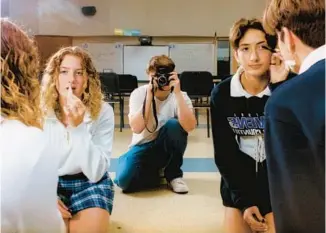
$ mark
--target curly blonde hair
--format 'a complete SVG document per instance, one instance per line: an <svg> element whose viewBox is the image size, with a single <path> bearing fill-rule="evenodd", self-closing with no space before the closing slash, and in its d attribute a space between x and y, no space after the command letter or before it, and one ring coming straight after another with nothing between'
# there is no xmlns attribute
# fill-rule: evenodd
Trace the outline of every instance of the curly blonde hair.
<svg viewBox="0 0 326 233"><path fill-rule="evenodd" d="M0 62L1 76L1 116L7 119L16 119L28 126L32 126L42 128L43 121L43 117L40 105L40 86L38 78L39 74L39 61L38 50L32 39L27 36L27 34L16 25L8 20L9 19L0 19L1 25L1 58Z"/></svg>
<svg viewBox="0 0 326 233"><path fill-rule="evenodd" d="M101 91L101 84L99 76L92 61L90 55L86 51L79 47L73 46L62 48L51 57L49 59L46 65L42 80L42 96L43 106L46 111L53 110L58 118L61 119L62 115L59 100L59 93L56 86L57 81L59 76L60 68L61 63L66 55L72 55L81 58L84 75L88 77L87 85L84 92L81 97L81 100L86 107L89 111L92 120L96 120L99 115L102 105L103 95Z"/></svg>

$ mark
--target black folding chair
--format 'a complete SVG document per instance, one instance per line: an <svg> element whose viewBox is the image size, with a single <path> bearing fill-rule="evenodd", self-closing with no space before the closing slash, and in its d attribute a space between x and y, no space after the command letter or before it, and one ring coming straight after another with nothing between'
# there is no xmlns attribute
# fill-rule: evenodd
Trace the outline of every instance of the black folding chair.
<svg viewBox="0 0 326 233"><path fill-rule="evenodd" d="M123 105L123 99L121 95L119 84L119 76L115 73L99 73L103 92L105 96L105 101L109 103L113 108L114 110L114 104L119 104L120 116L120 132L122 132L123 122L124 124Z"/></svg>
<svg viewBox="0 0 326 233"><path fill-rule="evenodd" d="M134 89L138 88L138 81L136 76L128 74L119 74L119 82L120 92L123 97L127 96L131 96L130 95Z"/></svg>
<svg viewBox="0 0 326 233"><path fill-rule="evenodd" d="M124 99L125 97L129 97L133 90L136 90L134 89L138 88L138 81L136 76L127 74L119 74L119 81L120 93L123 100L122 103L122 113L124 116ZM123 117L122 125L124 128L124 119Z"/></svg>
<svg viewBox="0 0 326 233"><path fill-rule="evenodd" d="M183 91L187 92L188 96L194 101L193 106L194 107L197 121L197 125L199 116L197 109L203 108L206 109L207 119L207 136L210 137L210 108L209 97L214 85L213 80L212 74L210 72L204 71L193 72L189 71L181 72L180 79L182 92Z"/></svg>

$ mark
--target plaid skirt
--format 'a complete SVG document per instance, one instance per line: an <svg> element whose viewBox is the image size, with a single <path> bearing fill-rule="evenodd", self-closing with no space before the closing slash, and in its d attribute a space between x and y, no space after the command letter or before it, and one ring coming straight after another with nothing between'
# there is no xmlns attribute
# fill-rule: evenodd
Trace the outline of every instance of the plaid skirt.
<svg viewBox="0 0 326 233"><path fill-rule="evenodd" d="M107 173L96 183L91 183L88 179L83 173L78 173L80 174L61 176L59 177L58 190L57 189L58 196L69 209L72 215L73 215L80 211L88 208L92 208L96 207L101 208L107 210L110 214L112 213L114 194L114 185L108 173Z"/></svg>

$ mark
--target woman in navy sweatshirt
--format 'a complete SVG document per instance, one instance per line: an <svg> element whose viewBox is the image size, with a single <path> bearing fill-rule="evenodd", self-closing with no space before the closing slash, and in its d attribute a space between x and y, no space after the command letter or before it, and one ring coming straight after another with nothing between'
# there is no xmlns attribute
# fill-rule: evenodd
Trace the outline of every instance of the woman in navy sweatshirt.
<svg viewBox="0 0 326 233"><path fill-rule="evenodd" d="M230 41L235 53L235 57L240 66L236 74L220 83L213 89L211 99L212 129L216 164L222 177L220 190L225 210L224 233L271 232L275 232L269 192L264 141L264 105L271 94L270 85L270 77L276 75L285 80L289 72L279 59L276 67L273 55L277 42L277 38L266 33L260 21L256 19L241 19L232 26L230 33Z"/></svg>

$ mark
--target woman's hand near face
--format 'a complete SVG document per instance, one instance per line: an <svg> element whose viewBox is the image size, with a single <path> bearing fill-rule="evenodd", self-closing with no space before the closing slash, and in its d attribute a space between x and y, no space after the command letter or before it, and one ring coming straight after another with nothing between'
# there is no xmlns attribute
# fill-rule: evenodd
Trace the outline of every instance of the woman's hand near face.
<svg viewBox="0 0 326 233"><path fill-rule="evenodd" d="M276 53L273 53L271 60L270 71L270 82L273 83L281 82L285 80L286 80L287 77L289 73L289 70L285 64L284 60L279 51L276 51Z"/></svg>
<svg viewBox="0 0 326 233"><path fill-rule="evenodd" d="M66 115L69 126L70 125L74 127L76 127L83 122L84 116L86 111L86 107L85 106L80 99L73 94L72 91L71 87L69 87L68 92L66 98L66 102L64 107L64 111Z"/></svg>

